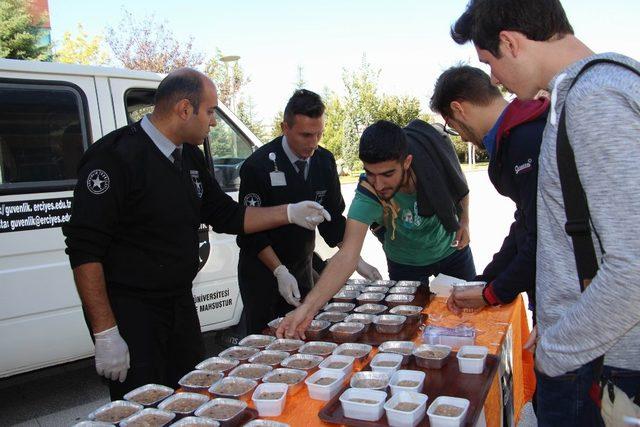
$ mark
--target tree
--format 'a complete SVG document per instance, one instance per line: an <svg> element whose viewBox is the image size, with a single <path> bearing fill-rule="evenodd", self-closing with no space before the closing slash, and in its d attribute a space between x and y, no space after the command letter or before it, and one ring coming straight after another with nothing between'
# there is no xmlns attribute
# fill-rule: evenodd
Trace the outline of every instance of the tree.
<svg viewBox="0 0 640 427"><path fill-rule="evenodd" d="M116 58L127 68L131 69L151 71L161 73L168 73L176 69L184 67L195 67L202 64L204 56L193 48L193 36L185 40L178 40L167 26L166 22L157 22L154 15L145 17L139 21L130 12L123 10L124 16L117 28L108 27L106 41L113 51Z"/></svg>
<svg viewBox="0 0 640 427"><path fill-rule="evenodd" d="M388 120L402 127L406 126L411 121L419 117L420 113L420 102L416 97L404 96L401 97L393 95L395 96L384 96L379 106L376 116L376 120Z"/></svg>
<svg viewBox="0 0 640 427"><path fill-rule="evenodd" d="M281 124L283 122L284 118L284 113L283 111L279 111L273 118L271 122L271 126L270 135L271 139L273 139L281 135L282 135Z"/></svg>
<svg viewBox="0 0 640 427"><path fill-rule="evenodd" d="M325 115L325 126L321 144L330 151L334 156L338 165L338 173L344 173L345 161L343 160L345 156L343 152L345 137L345 126L347 113L339 96L334 93L329 93L324 96L326 106Z"/></svg>
<svg viewBox="0 0 640 427"><path fill-rule="evenodd" d="M343 82L346 94L343 101L344 115L344 136L341 147L341 156L345 163L347 168L353 171L362 168L358 156L358 150L359 138L366 127L378 120L388 120L402 126L406 126L410 121L419 117L420 113L420 103L417 98L409 96L393 96L377 93L378 80L381 70L375 68L367 61L366 56L363 56L360 68L352 72L343 71Z"/></svg>
<svg viewBox="0 0 640 427"><path fill-rule="evenodd" d="M103 36L96 36L89 38L82 25L78 24L77 34L74 39L69 31L65 32L60 47L56 49L54 57L55 62L90 65L103 65L108 64L110 60L108 52L103 49Z"/></svg>
<svg viewBox="0 0 640 427"><path fill-rule="evenodd" d="M341 157L345 162L347 168L352 170L361 168L361 163L358 156L358 146L360 136L366 127L374 122L378 112L380 101L377 92L377 82L381 70L375 70L363 54L360 68L353 72L343 71L343 82L345 93L343 104L345 109L344 138L341 153Z"/></svg>
<svg viewBox="0 0 640 427"><path fill-rule="evenodd" d="M231 66L221 60L223 56L220 50L216 48L216 55L206 63L204 72L215 82L218 90L218 97L221 102L230 108L251 131L264 143L270 136L264 129L262 122L255 113L255 104L253 100L250 96L245 97L242 92L245 87L251 80L245 73L239 61L234 61Z"/></svg>
<svg viewBox="0 0 640 427"><path fill-rule="evenodd" d="M240 94L244 87L250 82L250 78L246 76L244 71L238 61L234 61L233 65L229 68L228 64L221 61L223 56L220 50L216 49L216 55L208 61L205 66L205 72L216 84L218 91L219 100L232 109L237 109L236 105L232 105L232 100L236 100L237 106L241 103Z"/></svg>
<svg viewBox="0 0 640 427"><path fill-rule="evenodd" d="M29 6L30 2L27 0L0 0L0 57L4 58L28 60L39 60L41 61L51 59L50 45L41 45L42 30L39 26L44 20L46 16L34 17L29 11Z"/></svg>
<svg viewBox="0 0 640 427"><path fill-rule="evenodd" d="M261 142L267 142L269 137L268 133L265 131L262 122L256 116L254 111L255 105L251 97L247 97L238 104L237 113L238 118L248 127Z"/></svg>
<svg viewBox="0 0 640 427"><path fill-rule="evenodd" d="M468 153L468 144L462 140L460 136L455 136L449 135L454 147L457 156L460 163L467 163Z"/></svg>

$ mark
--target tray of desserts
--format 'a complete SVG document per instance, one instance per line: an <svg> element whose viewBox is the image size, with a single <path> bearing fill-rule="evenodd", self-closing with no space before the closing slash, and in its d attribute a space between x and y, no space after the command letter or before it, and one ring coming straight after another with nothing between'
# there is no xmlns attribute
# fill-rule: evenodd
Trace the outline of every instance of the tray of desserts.
<svg viewBox="0 0 640 427"><path fill-rule="evenodd" d="M363 370L353 375L348 385L344 386L319 412L319 419L329 423L351 426L389 426L391 417L394 424L426 426L433 425L449 425L474 426L479 416L499 363L498 357L486 354L486 348L474 346L463 347L456 353L446 346L414 345L409 356L392 352L401 347L400 343L391 343L386 349L381 346L380 351Z"/></svg>
<svg viewBox="0 0 640 427"><path fill-rule="evenodd" d="M421 286L419 282L397 282L385 280L375 282L346 284L316 316L307 329L305 335L308 340L323 340L338 343L360 343L378 346L388 340L411 340L415 338L421 326L425 323L427 316L423 311L430 301L429 287ZM278 318L268 323L270 333L274 334L282 318Z"/></svg>
<svg viewBox="0 0 640 427"><path fill-rule="evenodd" d="M355 342L373 345L378 345L390 340L410 340L414 339L420 327L425 321L427 315L422 313L429 302L429 289L414 282L406 282L412 285L398 285L391 281L373 282L370 286L360 285L345 285L314 319L325 323L310 325L308 332L311 332L315 339L322 339L338 343Z"/></svg>

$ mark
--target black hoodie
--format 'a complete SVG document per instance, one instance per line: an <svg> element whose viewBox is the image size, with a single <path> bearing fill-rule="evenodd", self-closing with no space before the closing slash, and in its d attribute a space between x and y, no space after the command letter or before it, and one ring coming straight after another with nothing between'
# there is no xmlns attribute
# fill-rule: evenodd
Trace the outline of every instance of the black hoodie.
<svg viewBox="0 0 640 427"><path fill-rule="evenodd" d="M536 210L538 158L550 102L545 99L529 101L523 101L516 99L508 105L499 126L496 138L496 149L491 157L488 172L491 181L498 192L514 201L516 209L510 230L500 249L477 279L489 282L483 294L489 304L510 303L522 292L527 292L530 300L530 307L534 307L535 295L536 245Z"/></svg>

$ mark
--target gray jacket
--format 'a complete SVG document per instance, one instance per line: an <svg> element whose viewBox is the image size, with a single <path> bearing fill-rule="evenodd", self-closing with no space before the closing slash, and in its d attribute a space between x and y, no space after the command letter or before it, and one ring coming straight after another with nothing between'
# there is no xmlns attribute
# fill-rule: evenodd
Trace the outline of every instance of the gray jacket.
<svg viewBox="0 0 640 427"><path fill-rule="evenodd" d="M552 104L541 146L537 204L538 225L536 294L539 341L536 353L536 363L539 370L553 377L574 370L605 353L605 365L640 371L640 77L619 66L607 64L595 65L583 74L567 96L567 91L574 77L587 61L600 57L614 59L640 69L640 63L621 55L609 53L592 56L573 64L551 80ZM564 229L566 219L556 160L557 121L565 101L567 131L575 156L578 173L587 197L592 222L601 239L604 255L594 237L594 244L599 261L598 273L586 291L581 295L571 241Z"/></svg>

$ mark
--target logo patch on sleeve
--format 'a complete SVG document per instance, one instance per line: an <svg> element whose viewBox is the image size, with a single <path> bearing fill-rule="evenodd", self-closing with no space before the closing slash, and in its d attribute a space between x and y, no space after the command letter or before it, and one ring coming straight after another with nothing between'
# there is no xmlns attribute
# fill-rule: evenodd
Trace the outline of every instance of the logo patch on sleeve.
<svg viewBox="0 0 640 427"><path fill-rule="evenodd" d="M96 195L100 195L104 193L109 189L110 185L110 179L107 173L100 169L96 169L89 173L87 180L87 187L90 192Z"/></svg>
<svg viewBox="0 0 640 427"><path fill-rule="evenodd" d="M514 170L516 175L528 172L532 170L533 161L532 159L528 159L527 161L522 164L518 165L515 166Z"/></svg>
<svg viewBox="0 0 640 427"><path fill-rule="evenodd" d="M250 207L260 207L261 205L261 199L258 194L254 193L248 193L244 198L243 202L245 206Z"/></svg>
<svg viewBox="0 0 640 427"><path fill-rule="evenodd" d="M318 203L322 205L324 201L325 195L326 197L327 190L323 190L319 191L316 191L315 196L315 201Z"/></svg>

